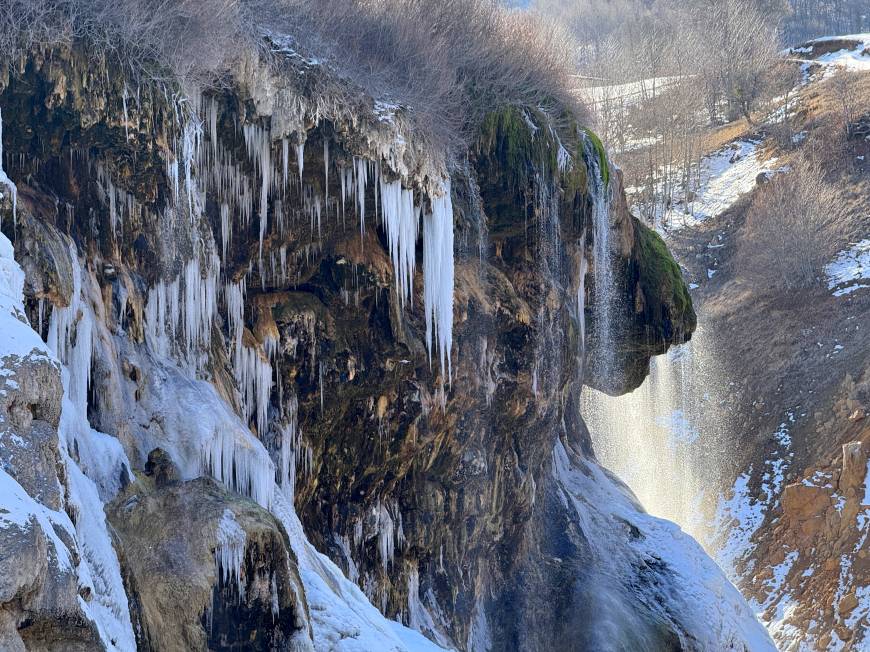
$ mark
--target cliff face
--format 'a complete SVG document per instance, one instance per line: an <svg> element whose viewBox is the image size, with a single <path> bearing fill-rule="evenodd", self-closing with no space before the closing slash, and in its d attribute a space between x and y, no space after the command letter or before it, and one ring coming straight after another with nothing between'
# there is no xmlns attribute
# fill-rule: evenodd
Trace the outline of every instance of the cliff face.
<svg viewBox="0 0 870 652"><path fill-rule="evenodd" d="M459 160L420 148L403 133L403 110L354 93L324 68L272 43L280 53L267 63L251 55L224 89L194 97L179 96L171 86L132 78L78 46L5 62L0 77L5 172L16 184L16 207L5 192L2 227L25 274L21 311L48 346L29 333L49 366L20 373L16 388L23 398L3 402L5 473L39 504L66 520L65 550L84 549L84 561L40 573L47 611L25 599L35 582L23 578L1 596L6 637L34 649L70 649L71 640L138 649L232 649L243 642L257 649L402 649L423 644L412 631L390 625L370 605L444 646L462 649L707 649L723 640L737 649L765 639L744 603L693 543L645 515L621 484L598 467L577 405L583 382L617 394L641 383L650 357L690 338L696 320L678 269L660 239L627 213L618 170L609 170L603 151L568 115L558 120L515 106L488 116L473 147ZM88 533L75 501L86 490L96 503L98 527ZM45 473L24 470L39 449ZM22 564L24 552L10 544L5 559ZM32 524L14 536L38 536ZM722 622L710 640L709 618ZM37 622L42 639L27 638ZM341 568L349 582L315 548Z"/></svg>

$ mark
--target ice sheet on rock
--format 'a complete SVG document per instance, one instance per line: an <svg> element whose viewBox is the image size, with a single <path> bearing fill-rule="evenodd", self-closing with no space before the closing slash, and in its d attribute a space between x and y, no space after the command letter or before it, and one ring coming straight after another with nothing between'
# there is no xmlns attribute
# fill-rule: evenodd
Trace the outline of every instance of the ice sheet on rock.
<svg viewBox="0 0 870 652"><path fill-rule="evenodd" d="M233 513L230 509L226 507L218 524L216 535L216 546L214 552L218 574L223 584L228 584L232 578L236 583L239 596L244 596L244 586L241 576L241 570L245 552L246 540L246 533L237 522Z"/></svg>
<svg viewBox="0 0 870 652"><path fill-rule="evenodd" d="M292 505L283 494L276 494L272 511L285 527L297 558L308 601L315 647L318 652L368 652L375 650L382 652L443 652L444 648L433 643L420 634L386 618L368 600L360 588L348 580L334 563L315 549L308 541Z"/></svg>
<svg viewBox="0 0 870 652"><path fill-rule="evenodd" d="M644 603L662 611L662 618L675 624L688 641L699 649L742 649L744 644L754 652L775 651L773 643L740 594L698 543L673 523L650 516L643 511L624 487L620 486L597 465L570 455L560 440L554 449L553 460L555 477L563 493L566 506L573 507L588 541L593 543L595 562L617 603L621 600L620 593L633 590L636 568L645 566L657 575L644 589ZM640 536L629 537L613 532L620 522L636 527ZM648 593L661 591L660 600ZM614 542L625 541L621 546Z"/></svg>
<svg viewBox="0 0 870 652"><path fill-rule="evenodd" d="M51 510L33 499L13 477L0 467L0 528L18 527L24 529L32 522L36 523L43 531L47 539L52 545L53 552L48 553L54 555L61 569L70 570L72 567L70 551L57 534L55 526L66 531L72 536L74 532L74 526L65 512Z"/></svg>
<svg viewBox="0 0 870 652"><path fill-rule="evenodd" d="M64 351L72 365L88 369L61 370L64 389L58 435L59 447L65 470L67 511L74 515L75 525L65 512L55 512L33 500L4 470L0 471L0 526L21 525L34 518L51 542L61 568L71 569L72 562L68 548L57 535L57 529L66 530L76 543L79 559L76 570L79 586L90 588L91 600L78 599L83 611L96 624L106 649L125 651L135 649L135 639L130 621L128 604L117 557L106 524L102 501L114 496L125 476L129 478L129 463L118 440L92 429L71 390L76 382L86 384L90 366L91 334L89 327L92 317L89 306L81 303L82 282L75 249L71 243L71 254L75 279L71 308L56 310L58 316L65 315L61 325L55 321L53 344ZM27 342L25 347L50 360L46 346L27 323L16 318L7 309L22 310L21 275L12 257L13 252L8 240L0 233L0 331L7 348L13 343ZM73 328L77 330L75 346L71 346L69 336ZM75 450L83 469L69 455ZM86 326L78 331L77 319L86 322Z"/></svg>
<svg viewBox="0 0 870 652"><path fill-rule="evenodd" d="M165 448L179 468L183 479L191 479L208 474L231 489L250 497L263 506L270 505L275 486L275 468L266 450L209 382L189 378L176 366L155 360L148 372L150 379L149 390L143 400L144 407L149 413L161 416L161 428L150 428L150 440L139 442L140 450L150 450L157 446Z"/></svg>

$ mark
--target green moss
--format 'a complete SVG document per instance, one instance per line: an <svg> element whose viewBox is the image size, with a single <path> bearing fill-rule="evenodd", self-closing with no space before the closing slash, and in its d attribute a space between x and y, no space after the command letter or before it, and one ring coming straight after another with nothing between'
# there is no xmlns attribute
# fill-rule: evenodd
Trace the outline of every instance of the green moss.
<svg viewBox="0 0 870 652"><path fill-rule="evenodd" d="M587 128L583 128L583 130L590 139L598 155L600 168L605 186L609 185L609 165L606 151L600 138L591 130Z"/></svg>
<svg viewBox="0 0 870 652"><path fill-rule="evenodd" d="M521 109L510 106L487 114L483 121L478 147L479 154L498 164L514 187L527 187L536 169L552 173L558 170L557 155L558 148L550 131L542 126L536 132L530 127ZM528 111L531 121L537 125L546 125L546 121L538 112Z"/></svg>
<svg viewBox="0 0 870 652"><path fill-rule="evenodd" d="M639 267L639 278L647 304L665 304L671 308L670 318L676 328L681 326L685 333L693 331L696 325L696 316L693 308L692 301L678 265L671 254L662 238L654 231L634 218L636 241L636 254Z"/></svg>

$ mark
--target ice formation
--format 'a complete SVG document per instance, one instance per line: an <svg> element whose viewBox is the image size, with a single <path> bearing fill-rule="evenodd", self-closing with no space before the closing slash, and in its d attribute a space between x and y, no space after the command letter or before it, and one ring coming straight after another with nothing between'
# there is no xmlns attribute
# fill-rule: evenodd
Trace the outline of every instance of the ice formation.
<svg viewBox="0 0 870 652"><path fill-rule="evenodd" d="M381 207L384 226L388 237L389 251L392 260L397 294L402 307L406 301L413 301L413 281L416 258L416 243L418 235L419 216L420 208L414 204L413 191L403 188L400 181L386 182L381 178L380 185Z"/></svg>
<svg viewBox="0 0 870 652"><path fill-rule="evenodd" d="M228 584L231 579L235 581L240 598L244 598L244 586L241 574L245 551L246 541L246 533L237 522L234 513L227 507L223 513L218 525L216 535L216 546L214 552L218 575L224 585Z"/></svg>
<svg viewBox="0 0 870 652"><path fill-rule="evenodd" d="M432 212L423 217L424 239L424 256L423 267L427 349L432 360L433 338L439 351L442 372L447 371L448 379L452 378L452 367L450 357L452 342L454 274L454 252L453 215L450 180L444 183L441 196L432 199Z"/></svg>
<svg viewBox="0 0 870 652"><path fill-rule="evenodd" d="M103 501L113 498L124 475L129 476L129 464L117 440L92 429L80 407L86 398L92 348L92 333L90 309L81 299L82 275L74 247L70 242L70 252L75 284L69 307L54 310L53 343L56 356L62 353L70 368L61 368L64 391L58 434L60 452L67 484L66 511L52 511L31 498L17 482L4 471L0 469L0 527L10 526L26 527L33 519L53 545L54 554L60 569L72 570L74 558L57 532L64 532L76 543L78 561L75 571L81 591L88 589L93 597L88 602L79 597L79 603L85 614L94 622L107 649L124 651L136 648L119 564L105 521ZM47 347L27 323L17 317L23 313L22 293L24 274L13 258L13 249L5 235L0 234L0 350L0 365L8 356L53 359ZM79 463L71 457L74 451ZM75 328L75 343L71 342Z"/></svg>
<svg viewBox="0 0 870 652"><path fill-rule="evenodd" d="M2 117L2 111L0 111L0 187L4 187L11 197L13 208L13 219L16 227L17 225L17 187L9 178L3 170L3 155L2 134L3 130ZM2 215L0 215L0 226L2 226ZM0 193L0 198L4 197L1 191Z"/></svg>

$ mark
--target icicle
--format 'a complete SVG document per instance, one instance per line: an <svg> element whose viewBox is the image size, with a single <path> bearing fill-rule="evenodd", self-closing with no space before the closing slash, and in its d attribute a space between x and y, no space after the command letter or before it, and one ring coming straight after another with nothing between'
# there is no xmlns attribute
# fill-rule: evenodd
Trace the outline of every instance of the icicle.
<svg viewBox="0 0 870 652"><path fill-rule="evenodd" d="M280 484L283 491L292 501L296 481L297 463L301 453L301 433L298 427L298 400L294 392L287 403L287 422L281 429L282 439L280 453Z"/></svg>
<svg viewBox="0 0 870 652"><path fill-rule="evenodd" d="M362 159L354 158L356 173L356 195L360 221L360 228L361 238L365 237L365 193L367 182L367 170L366 161Z"/></svg>
<svg viewBox="0 0 870 652"><path fill-rule="evenodd" d="M329 143L324 136L323 147L324 169L324 207L328 212L328 201L329 197L328 193L329 181ZM318 236L320 231L318 227Z"/></svg>
<svg viewBox="0 0 870 652"><path fill-rule="evenodd" d="M288 180L289 154L289 142L287 138L282 138L282 163L283 185L286 190Z"/></svg>
<svg viewBox="0 0 870 652"><path fill-rule="evenodd" d="M255 416L258 433L266 433L268 410L272 385L272 369L270 363L262 354L259 349L242 345L237 350L236 357L238 364L236 371L237 381L242 392L243 404L246 422Z"/></svg>
<svg viewBox="0 0 870 652"><path fill-rule="evenodd" d="M8 190L12 198L13 214L13 227L17 229L17 187L9 178L3 170L3 152L2 137L3 133L2 116L2 112L0 112L0 186L5 186ZM2 214L0 214L0 226L2 226ZM2 193L0 193L0 197L2 197Z"/></svg>
<svg viewBox="0 0 870 652"><path fill-rule="evenodd" d="M248 441L238 441L239 430L229 424L219 424L212 437L202 448L202 472L206 472L219 482L232 489L251 498L268 509L272 502L275 485L275 468L267 452L253 436L247 433Z"/></svg>
<svg viewBox="0 0 870 652"><path fill-rule="evenodd" d="M198 215L198 211L194 210L196 204L194 195L195 191L195 185L193 177L193 163L197 156L202 133L202 125L197 116L191 115L184 125L183 133L182 150L185 175L185 189L187 193L189 216L192 223Z"/></svg>
<svg viewBox="0 0 870 652"><path fill-rule="evenodd" d="M220 208L221 224L222 248L222 260L226 262L228 246L231 240L232 226L230 222L230 209L227 203L222 203Z"/></svg>
<svg viewBox="0 0 870 652"><path fill-rule="evenodd" d="M396 292L402 307L406 299L413 300L413 281L416 253L416 242L418 234L419 208L414 206L413 191L404 189L399 181L386 183L382 179L380 184L381 205L383 220L388 238L389 250L393 264Z"/></svg>
<svg viewBox="0 0 870 652"><path fill-rule="evenodd" d="M434 338L439 351L442 372L446 369L449 381L452 377L452 367L450 357L452 343L454 272L453 233L453 213L451 195L451 186L449 180L444 183L442 195L432 200L432 213L424 217L424 259L423 263L427 350L431 361Z"/></svg>
<svg viewBox="0 0 870 652"><path fill-rule="evenodd" d="M227 584L231 578L235 579L241 601L244 597L244 586L242 582L241 575L246 543L246 533L237 522L233 513L230 509L226 507L217 528L216 537L217 544L214 551L218 575L223 583Z"/></svg>
<svg viewBox="0 0 870 652"><path fill-rule="evenodd" d="M301 187L303 175L304 155L304 137L300 134L300 142L296 145L297 163L299 172L300 186Z"/></svg>
<svg viewBox="0 0 870 652"><path fill-rule="evenodd" d="M93 316L89 307L82 302L82 271L79 261L76 245L71 240L67 243L72 273L72 290L67 307L54 306L50 317L47 341L49 347L68 368L70 375L69 397L81 414L87 414L87 392L90 384L93 347ZM73 344L73 332L75 328L75 344Z"/></svg>
<svg viewBox="0 0 870 652"><path fill-rule="evenodd" d="M377 521L378 543L378 549L383 571L386 573L389 565L393 561L395 553L395 539L394 522L390 514L388 509L379 502L375 508Z"/></svg>
<svg viewBox="0 0 870 652"><path fill-rule="evenodd" d="M129 121L127 104L128 90L126 83L125 82L123 89L122 98L123 112L125 132L125 142L129 140L129 134L128 125Z"/></svg>

